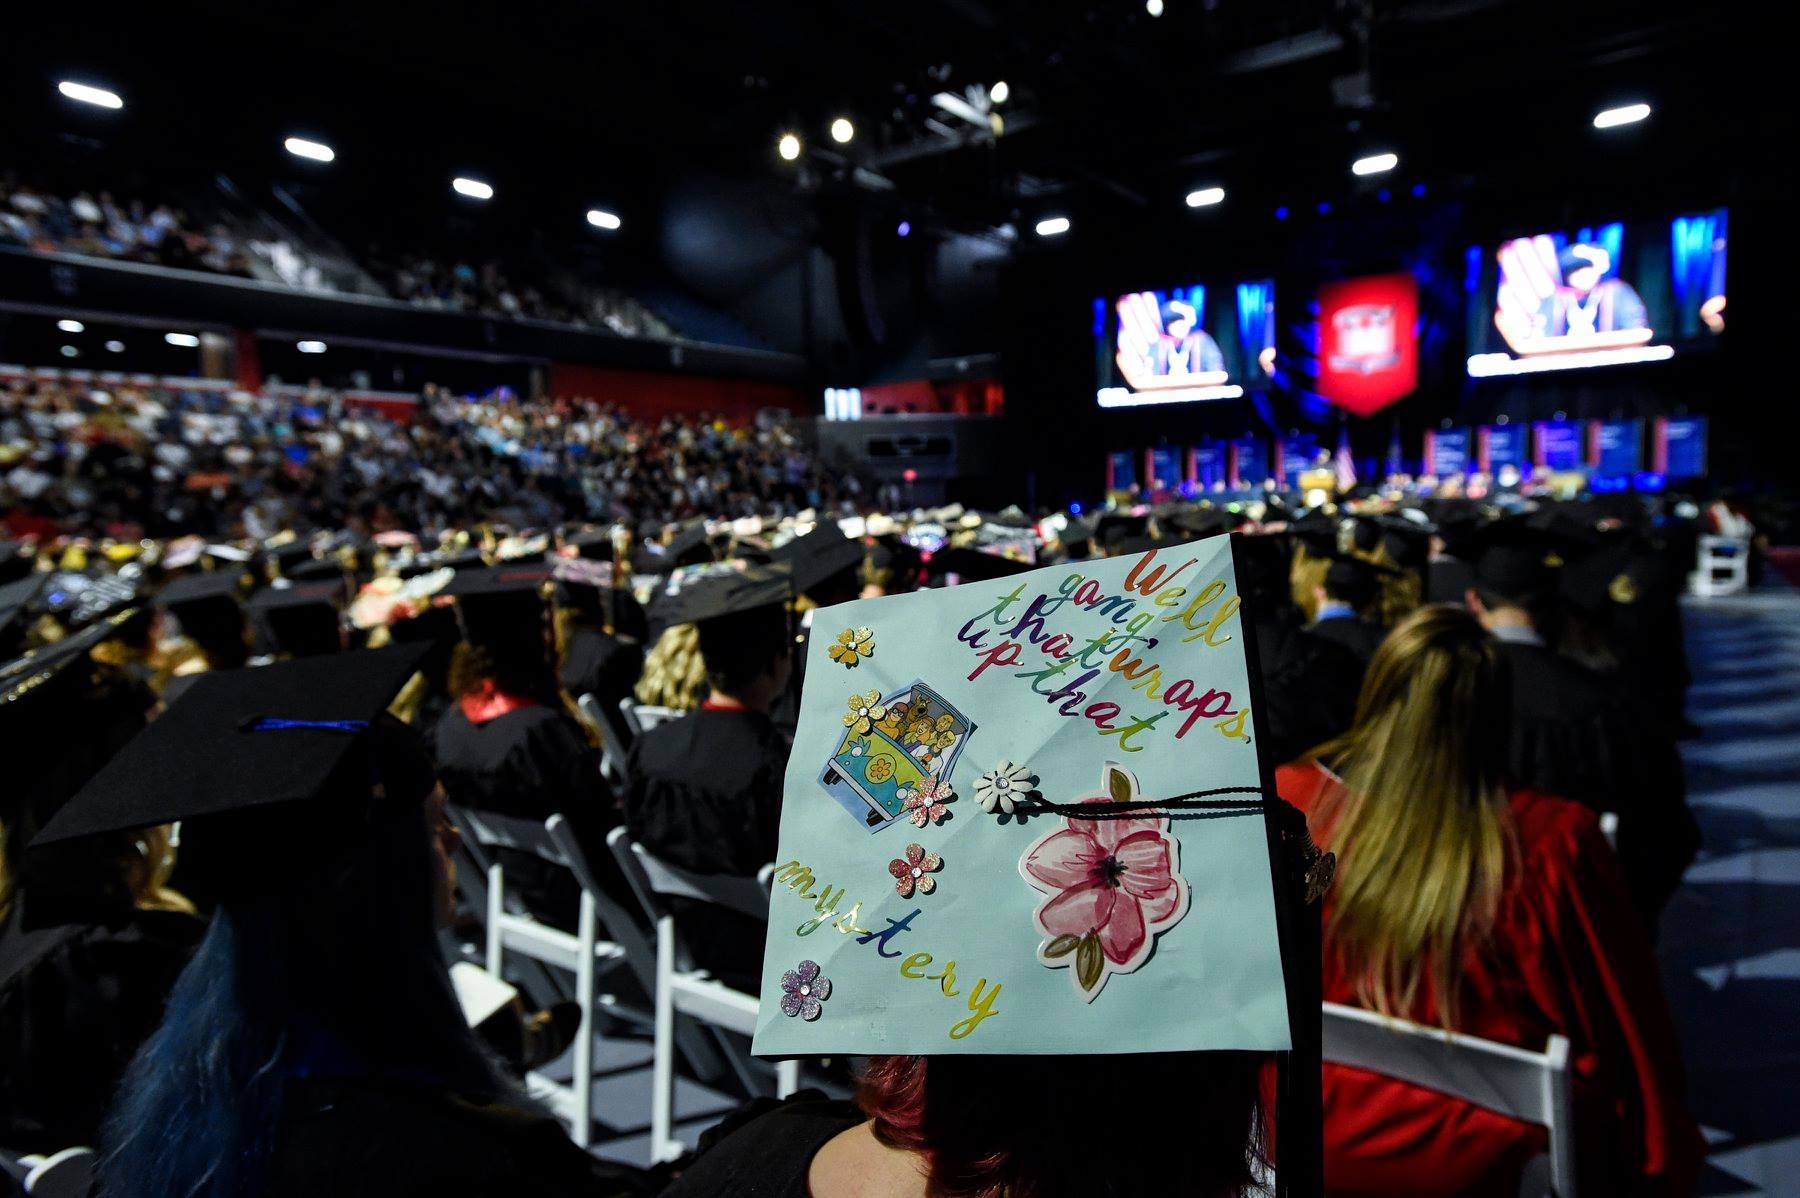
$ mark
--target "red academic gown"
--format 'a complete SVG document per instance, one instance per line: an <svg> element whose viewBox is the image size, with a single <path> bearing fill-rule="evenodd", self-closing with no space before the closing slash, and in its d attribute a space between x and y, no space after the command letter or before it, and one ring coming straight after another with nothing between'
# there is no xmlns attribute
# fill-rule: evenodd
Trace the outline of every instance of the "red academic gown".
<svg viewBox="0 0 1800 1198"><path fill-rule="evenodd" d="M1457 1031L1539 1051L1553 1032L1570 1038L1578 1163L1583 1193L1672 1195L1691 1193L1705 1147L1684 1105L1680 1053L1650 945L1631 907L1616 860L1590 809L1540 792L1516 791L1510 795L1522 861L1503 896L1491 941L1471 951L1461 970ZM1522 1163L1544 1150L1544 1131L1446 1096L1366 1071L1327 1063L1323 1073L1327 1191L1333 1195L1516 1195ZM1314 762L1298 762L1277 771L1277 789L1283 798L1310 815L1331 777ZM1324 1000L1357 1006L1354 980L1334 958L1328 932L1323 962ZM1408 1017L1428 1027L1441 1021L1429 994Z"/></svg>

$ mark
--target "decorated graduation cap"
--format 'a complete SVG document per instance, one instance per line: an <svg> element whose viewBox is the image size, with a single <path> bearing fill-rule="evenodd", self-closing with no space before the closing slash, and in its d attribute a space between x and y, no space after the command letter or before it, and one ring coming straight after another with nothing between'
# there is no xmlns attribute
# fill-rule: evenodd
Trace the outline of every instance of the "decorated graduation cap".
<svg viewBox="0 0 1800 1198"><path fill-rule="evenodd" d="M784 603L793 596L794 584L788 566L754 565L737 559L724 562L688 567L678 571L653 593L648 608L651 630L656 633L678 624L699 624Z"/></svg>
<svg viewBox="0 0 1800 1198"><path fill-rule="evenodd" d="M1287 1050L1310 1002L1290 1000L1290 981L1318 968L1316 943L1284 955L1276 911L1297 900L1275 886L1276 802L1261 747L1249 627L1241 609L1231 536L1098 561L1062 564L947 589L849 602L817 611L785 790L755 1042L758 1054L1102 1054L1199 1050Z"/></svg>
<svg viewBox="0 0 1800 1198"><path fill-rule="evenodd" d="M112 759L38 832L33 847L81 837L316 800L340 782L346 767L368 747L367 735L425 655L423 646L400 646L284 663L253 669L220 671L199 676L180 699ZM389 773L382 779L390 789L412 791L421 780L415 770L402 777ZM239 855L263 869L267 862L241 845ZM365 775L355 783L365 796L373 779Z"/></svg>

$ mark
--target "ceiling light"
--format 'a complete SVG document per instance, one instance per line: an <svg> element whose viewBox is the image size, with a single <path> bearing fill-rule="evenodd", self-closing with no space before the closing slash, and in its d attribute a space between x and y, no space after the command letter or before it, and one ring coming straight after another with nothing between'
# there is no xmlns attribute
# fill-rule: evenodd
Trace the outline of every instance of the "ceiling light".
<svg viewBox="0 0 1800 1198"><path fill-rule="evenodd" d="M848 118L841 117L834 119L830 127L830 134L833 140L841 144L846 144L853 140L855 133L854 125Z"/></svg>
<svg viewBox="0 0 1800 1198"><path fill-rule="evenodd" d="M126 348L123 342L116 340L110 340L105 343L105 348L108 352L115 353L123 352Z"/></svg>
<svg viewBox="0 0 1800 1198"><path fill-rule="evenodd" d="M323 143L298 137L288 137L284 143L285 148L291 155L323 163L333 162L336 152L329 146Z"/></svg>
<svg viewBox="0 0 1800 1198"><path fill-rule="evenodd" d="M1641 122L1651 114L1651 107L1646 103L1635 103L1628 105L1606 109L1596 114L1593 119L1593 126L1597 129L1606 129Z"/></svg>
<svg viewBox="0 0 1800 1198"><path fill-rule="evenodd" d="M1036 233L1042 237L1058 236L1067 232L1071 226L1070 219L1062 215L1041 220L1035 226Z"/></svg>
<svg viewBox="0 0 1800 1198"><path fill-rule="evenodd" d="M115 93L101 88L65 80L58 83L58 90L65 97L76 101L114 110L123 108L122 98Z"/></svg>
<svg viewBox="0 0 1800 1198"><path fill-rule="evenodd" d="M57 322L57 329L65 333L76 334L85 332L85 325L80 321L72 319L62 319Z"/></svg>
<svg viewBox="0 0 1800 1198"><path fill-rule="evenodd" d="M586 215L588 223L598 228L609 230L618 230L621 226L621 219L614 213L600 209L589 209Z"/></svg>
<svg viewBox="0 0 1800 1198"><path fill-rule="evenodd" d="M896 232L898 236L903 238L909 236L912 228L909 221L903 220L899 222Z"/></svg>
<svg viewBox="0 0 1800 1198"><path fill-rule="evenodd" d="M1005 103L1010 95L1010 88L1006 81L1002 80L994 83L990 89L989 95L992 103L997 104Z"/></svg>
<svg viewBox="0 0 1800 1198"><path fill-rule="evenodd" d="M1160 17L1164 12L1164 0L1146 0L1146 11L1152 17Z"/></svg>
<svg viewBox="0 0 1800 1198"><path fill-rule="evenodd" d="M295 345L299 353L306 354L321 354L326 352L327 348L326 343L320 340L301 340Z"/></svg>
<svg viewBox="0 0 1800 1198"><path fill-rule="evenodd" d="M189 333L170 332L165 334L165 342L172 346L186 348L197 348L200 344L200 339L197 335Z"/></svg>
<svg viewBox="0 0 1800 1198"><path fill-rule="evenodd" d="M453 179L453 190L459 194L472 198L485 201L491 199L494 193L493 187L488 183L478 180L459 176Z"/></svg>
<svg viewBox="0 0 1800 1198"><path fill-rule="evenodd" d="M65 344L61 348L61 355L68 358L74 358L80 355L77 347Z"/></svg>
<svg viewBox="0 0 1800 1198"><path fill-rule="evenodd" d="M1352 173L1358 176L1364 176L1381 173L1394 169L1398 162L1397 154L1389 152L1372 155L1358 159L1352 165Z"/></svg>
<svg viewBox="0 0 1800 1198"><path fill-rule="evenodd" d="M781 158L787 161L794 161L801 155L801 142L798 136L792 133L785 133L779 138L778 149Z"/></svg>
<svg viewBox="0 0 1800 1198"><path fill-rule="evenodd" d="M1190 207L1199 207L1215 205L1221 203L1225 196L1224 188L1215 186L1193 191L1186 196L1186 204Z"/></svg>

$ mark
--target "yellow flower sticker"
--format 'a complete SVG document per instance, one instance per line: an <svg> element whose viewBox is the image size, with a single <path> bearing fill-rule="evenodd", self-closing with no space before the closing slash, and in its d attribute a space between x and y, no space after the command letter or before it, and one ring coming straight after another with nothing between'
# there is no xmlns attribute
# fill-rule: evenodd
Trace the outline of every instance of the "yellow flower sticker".
<svg viewBox="0 0 1800 1198"><path fill-rule="evenodd" d="M885 707L880 704L880 691L876 689L863 694L852 694L848 701L849 713L843 718L844 725L858 735L868 735L875 724L884 719L887 713Z"/></svg>
<svg viewBox="0 0 1800 1198"><path fill-rule="evenodd" d="M844 630L837 635L835 642L828 647L830 659L851 669L857 666L862 658L871 656L875 648L872 630L866 627Z"/></svg>

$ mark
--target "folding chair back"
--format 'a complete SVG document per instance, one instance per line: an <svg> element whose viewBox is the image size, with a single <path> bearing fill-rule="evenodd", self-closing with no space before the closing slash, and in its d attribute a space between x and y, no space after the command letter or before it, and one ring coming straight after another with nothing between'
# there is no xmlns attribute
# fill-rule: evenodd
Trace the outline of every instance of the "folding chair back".
<svg viewBox="0 0 1800 1198"><path fill-rule="evenodd" d="M624 827L611 831L607 842L656 927L655 1025L656 1029L651 1149L658 1160L675 1159L684 1148L673 1136L673 1035L677 1013L744 1037L755 1033L758 997L730 988L695 966L680 942L669 900L680 899L715 905L766 922L773 865L764 866L757 878L700 874L672 865L631 840ZM798 1088L798 1061L788 1060L777 1064L776 1095L784 1098ZM744 1054L735 1052L728 1056L751 1092L761 1089Z"/></svg>
<svg viewBox="0 0 1800 1198"><path fill-rule="evenodd" d="M1327 1002L1323 1004L1323 1060L1367 1070L1454 1097L1523 1122L1544 1126L1548 1132L1549 1191L1559 1198L1576 1198L1572 1104L1569 1065L1570 1044L1566 1037L1552 1034L1543 1053L1389 1018L1361 1009ZM1528 1169L1523 1194L1542 1195Z"/></svg>
<svg viewBox="0 0 1800 1198"><path fill-rule="evenodd" d="M628 782L626 773L627 749L612 721L607 718L597 697L589 692L577 698L577 707L584 719L600 738L601 754L601 772L616 794L622 794Z"/></svg>
<svg viewBox="0 0 1800 1198"><path fill-rule="evenodd" d="M73 1147L46 1155L20 1155L0 1148L0 1172L13 1178L23 1193L34 1198L88 1198L93 1189L96 1155L91 1148Z"/></svg>
<svg viewBox="0 0 1800 1198"><path fill-rule="evenodd" d="M1705 535L1698 539L1696 568L1689 581L1689 592L1698 597L1712 597L1734 594L1748 588L1749 543L1748 538Z"/></svg>
<svg viewBox="0 0 1800 1198"><path fill-rule="evenodd" d="M648 975L649 943L623 910L600 888L563 815L555 815L543 822L471 809L453 809L454 821L487 853L486 970L496 978L504 978L505 955L509 953L574 973L575 999L582 1016L574 1045L572 1083L566 1087L535 1070L526 1076L528 1091L570 1122L572 1138L585 1148L591 1138L594 1020L597 1004L629 1017L631 1010L611 994L597 995L597 974L636 965ZM504 870L495 853L499 848L528 853L572 872L581 888L576 932L571 935L508 905ZM643 976L646 993L654 978Z"/></svg>
<svg viewBox="0 0 1800 1198"><path fill-rule="evenodd" d="M639 704L629 698L621 701L620 707L626 723L634 737L662 724L679 718L686 713L676 708L661 706Z"/></svg>

